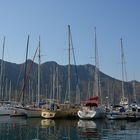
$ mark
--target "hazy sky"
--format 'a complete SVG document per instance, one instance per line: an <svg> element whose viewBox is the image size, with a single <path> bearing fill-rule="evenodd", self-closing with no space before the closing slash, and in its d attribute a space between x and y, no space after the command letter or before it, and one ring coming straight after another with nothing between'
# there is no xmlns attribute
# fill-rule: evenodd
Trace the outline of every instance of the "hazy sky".
<svg viewBox="0 0 140 140"><path fill-rule="evenodd" d="M76 63L79 64L94 64L94 28L96 25L97 37L97 44L99 51L100 66L100 70L106 74L118 79L121 79L121 71L120 48L120 38L123 37L123 43L126 62L126 68L129 81L135 79L140 81L140 64L139 66L140 54L140 0L0 0L0 58L2 55L2 50L3 36L6 36L5 53L4 60L15 63L21 63L25 61L26 43L28 34L30 35L29 54L28 58L32 59L36 49L38 45L38 40L39 34L41 37L41 46L42 62L51 61L55 61L60 64L64 65L68 63L68 56L67 29L68 23L71 27L72 36L73 40L73 46L75 51Z"/></svg>

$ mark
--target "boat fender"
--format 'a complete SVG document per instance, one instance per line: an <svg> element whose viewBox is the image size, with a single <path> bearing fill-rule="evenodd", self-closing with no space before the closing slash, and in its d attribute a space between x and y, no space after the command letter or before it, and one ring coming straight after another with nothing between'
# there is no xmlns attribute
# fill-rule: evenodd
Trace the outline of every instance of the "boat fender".
<svg viewBox="0 0 140 140"><path fill-rule="evenodd" d="M15 115L17 112L16 110L13 111Z"/></svg>

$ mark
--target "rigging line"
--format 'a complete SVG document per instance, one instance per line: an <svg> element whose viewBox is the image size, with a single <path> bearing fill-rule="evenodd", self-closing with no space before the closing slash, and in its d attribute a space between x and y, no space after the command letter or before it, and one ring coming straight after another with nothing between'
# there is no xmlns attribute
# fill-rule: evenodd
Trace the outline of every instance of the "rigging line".
<svg viewBox="0 0 140 140"><path fill-rule="evenodd" d="M31 71L32 66L36 56L37 50L38 52L38 46L35 52L35 55L33 57L33 61L30 66L29 71L28 73L32 72ZM18 87L19 79L20 81L20 76L22 72L23 65L21 65L19 77L18 78L16 87ZM27 74L26 77L26 81L27 81L29 76ZM27 78L27 76L28 76L28 77ZM23 90L23 87L22 88Z"/></svg>
<svg viewBox="0 0 140 140"><path fill-rule="evenodd" d="M71 30L70 33L71 43L73 56L75 68L76 78L76 86L78 83L78 73L76 61L74 49L73 44Z"/></svg>
<svg viewBox="0 0 140 140"><path fill-rule="evenodd" d="M30 72L31 72L34 61L38 50L38 47L35 52L35 54L33 58L33 60L29 68L28 76L26 73L26 77L25 84L26 84L29 78Z"/></svg>

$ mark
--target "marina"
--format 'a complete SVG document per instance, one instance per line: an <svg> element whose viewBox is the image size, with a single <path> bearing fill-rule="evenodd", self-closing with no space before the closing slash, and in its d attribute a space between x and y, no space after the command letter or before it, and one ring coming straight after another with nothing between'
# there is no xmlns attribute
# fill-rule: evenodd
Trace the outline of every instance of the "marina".
<svg viewBox="0 0 140 140"><path fill-rule="evenodd" d="M95 66L87 69L87 73L91 75L86 77L87 79L85 84L79 86L79 81L80 77L77 70L77 65L72 65L70 60L71 50L74 56L74 52L72 42L72 37L70 25L68 25L68 64L66 68L65 82L60 80L63 77L63 73L58 73L60 69L57 63L52 63L56 65L52 67L51 72L51 76L50 81L46 84L50 84L49 91L50 91L48 96L46 96L47 91L43 92L45 90L40 87L45 84L41 82L41 64L41 56L40 35L39 38L39 42L34 56L33 61L28 62L29 35L28 34L26 53L26 58L25 62L24 69L22 67L23 74L21 82L21 86L18 92L19 99L14 99L16 91L13 91L11 100L4 100L7 94L2 97L0 108L0 115L1 129L0 139L42 139L46 139L50 140L55 139L70 139L74 140L87 139L99 139L103 140L108 139L112 140L119 139L123 140L127 139L127 140L131 139L132 135L128 135L128 133L132 133L136 134L137 129L133 127L140 123L140 111L139 106L136 102L136 97L134 103L132 102L132 98L128 98L128 95L124 92L130 92L126 88L127 83L124 79L124 55L122 41L122 37L121 40L122 72L122 79L119 83L119 87L117 88L120 92L115 105L115 101L112 99L116 96L107 92L106 86L103 87L101 83L104 79L101 79L101 72L99 69L98 51L96 39L96 26L94 36L95 50ZM36 68L37 72L34 88L38 88L32 95L33 99L30 101L30 83L29 81L34 79L29 78L33 72L31 73L33 67L34 59L38 52L38 64L36 64ZM88 92L88 85L89 77L92 82L91 88ZM60 92L59 85L59 81L64 82L62 85L63 92ZM138 130L137 135L134 135L133 138L137 139L140 135ZM129 83L133 89L133 83ZM102 89L106 91L103 95ZM108 94L109 97L112 96L112 98L106 98ZM137 96L134 93L130 96ZM113 85L118 86L117 83ZM5 37L3 43L5 43ZM1 63L1 69L2 67L2 61ZM4 90L0 93L4 93ZM107 84L105 79L105 81L103 81ZM127 95L127 98L124 96ZM111 90L113 91L113 87ZM82 93L84 90L84 94ZM49 96L50 98L46 98Z"/></svg>
<svg viewBox="0 0 140 140"><path fill-rule="evenodd" d="M27 0L21 1L17 0L9 1L1 1L0 8L0 32L1 30L0 39L0 140L140 140L140 67L139 63L140 57L140 26L140 7L140 0L133 1L131 0L93 0L89 1L73 0L64 0L60 1L52 0L44 0L40 1L34 0Z"/></svg>

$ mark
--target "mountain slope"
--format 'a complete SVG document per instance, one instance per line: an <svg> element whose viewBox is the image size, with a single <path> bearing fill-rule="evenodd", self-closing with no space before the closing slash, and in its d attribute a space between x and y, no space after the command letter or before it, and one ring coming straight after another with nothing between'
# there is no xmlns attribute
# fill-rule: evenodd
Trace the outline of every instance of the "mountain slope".
<svg viewBox="0 0 140 140"><path fill-rule="evenodd" d="M42 64L41 65L41 97L44 98L56 98L56 97L63 102L68 97L66 93L67 93L68 81L67 83L68 77L68 66L66 65L59 65L55 62L51 61L53 62L46 62ZM10 91L11 91L10 97L14 100L20 99L21 95L22 85L23 87L24 69L24 63L22 64L17 64L8 62L4 62L2 86L1 94L0 95L1 99L8 99ZM80 90L80 100L84 100L88 98L89 95L92 95L94 80L94 71L95 67L92 65L88 64L86 65L79 65L77 66L71 65L71 99L74 103L75 102L77 93L76 92L76 87L78 81L78 86ZM102 97L103 102L106 103L107 96L108 96L111 103L118 103L120 99L121 95L121 81L120 81L109 76L101 72L100 73L100 80ZM36 100L37 90L37 69L38 65L30 60L28 60L27 72L27 76L25 88L25 96L27 100L27 102L30 101L34 101ZM129 97L131 101L133 98L134 100L132 92L133 94L132 82L125 82L125 96ZM140 100L139 98L140 88L140 83L136 81L136 89L137 99ZM11 89L10 86L10 82L11 84ZM59 93L59 95L57 94L55 93Z"/></svg>

